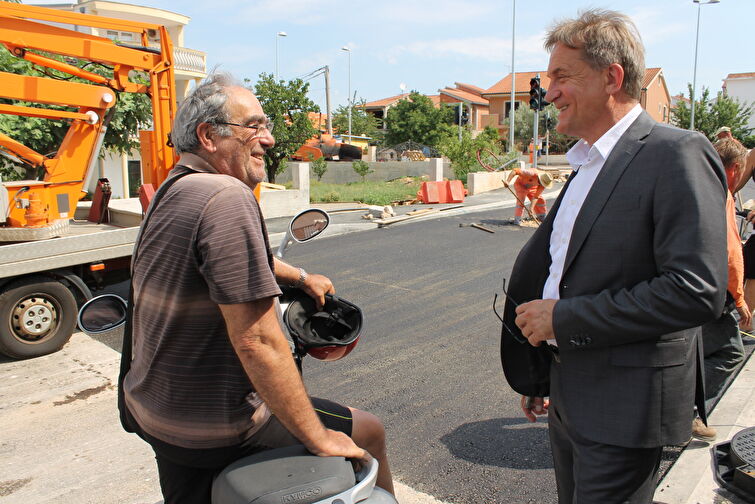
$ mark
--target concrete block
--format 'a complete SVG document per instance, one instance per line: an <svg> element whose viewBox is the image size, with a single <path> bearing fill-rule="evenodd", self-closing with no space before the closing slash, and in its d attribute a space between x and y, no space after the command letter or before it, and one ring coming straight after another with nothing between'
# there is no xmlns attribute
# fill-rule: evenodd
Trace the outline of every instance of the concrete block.
<svg viewBox="0 0 755 504"><path fill-rule="evenodd" d="M502 181L511 173L508 171L501 171L499 172L474 172L468 173L467 180L467 187L469 195L473 195L494 190L503 187Z"/></svg>

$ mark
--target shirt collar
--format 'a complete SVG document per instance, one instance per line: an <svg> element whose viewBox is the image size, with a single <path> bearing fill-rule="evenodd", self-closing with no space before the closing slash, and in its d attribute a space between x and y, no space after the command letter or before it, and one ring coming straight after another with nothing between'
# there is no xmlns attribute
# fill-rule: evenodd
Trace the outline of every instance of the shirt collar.
<svg viewBox="0 0 755 504"><path fill-rule="evenodd" d="M203 158L193 153L182 153L176 165L177 166L183 166L197 172L210 173L217 173L219 172Z"/></svg>
<svg viewBox="0 0 755 504"><path fill-rule="evenodd" d="M642 112L642 107L638 103L625 115L606 132L591 146L585 139L580 139L566 154L567 160L575 169L587 163L590 159L591 155L600 155L603 160L606 160L620 139Z"/></svg>

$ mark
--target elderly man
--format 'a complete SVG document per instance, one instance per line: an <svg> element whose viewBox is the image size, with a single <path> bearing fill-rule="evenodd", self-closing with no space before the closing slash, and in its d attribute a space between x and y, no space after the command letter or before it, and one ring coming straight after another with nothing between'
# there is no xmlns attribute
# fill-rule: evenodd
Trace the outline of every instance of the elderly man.
<svg viewBox="0 0 755 504"><path fill-rule="evenodd" d="M375 416L320 399L308 397L277 318L273 300L280 294L278 283L297 285L322 305L325 294L335 292L329 279L291 266L271 257L265 226L252 190L265 176L264 152L275 144L268 121L257 98L227 75L215 74L206 80L182 103L175 118L172 139L181 157L164 184L168 188L156 206L151 207L133 259L133 359L123 382L126 423L154 448L165 503L209 503L212 480L219 471L235 460L258 451L300 443L316 455L366 458L366 449L381 461L377 484L392 492L383 426Z"/></svg>
<svg viewBox="0 0 755 504"><path fill-rule="evenodd" d="M551 81L546 99L559 109L558 132L582 138L566 155L575 170L549 214L519 254L510 278L502 335L502 358L505 375L512 388L522 394L522 410L531 421L547 411L559 503L651 503L663 445L684 443L690 438L699 348L700 325L719 316L723 310L727 273L725 202L725 178L717 154L703 135L655 123L639 104L644 68L644 49L635 27L627 16L613 11L589 10L574 19L559 22L548 32L545 45L551 53L548 72Z"/></svg>

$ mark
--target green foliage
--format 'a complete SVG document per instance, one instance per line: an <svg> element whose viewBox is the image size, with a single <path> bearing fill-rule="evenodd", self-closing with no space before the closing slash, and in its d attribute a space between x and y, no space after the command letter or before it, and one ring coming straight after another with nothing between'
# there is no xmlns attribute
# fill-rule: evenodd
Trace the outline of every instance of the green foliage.
<svg viewBox="0 0 755 504"><path fill-rule="evenodd" d="M374 172L370 168L369 164L367 162L360 160L352 162L352 167L355 172L362 177L362 181L364 182L366 175Z"/></svg>
<svg viewBox="0 0 755 504"><path fill-rule="evenodd" d="M742 140L743 145L747 148L750 149L755 148L755 135L749 135Z"/></svg>
<svg viewBox="0 0 755 504"><path fill-rule="evenodd" d="M310 162L311 167L312 171L315 175L318 181L322 180L321 179L328 169L327 162L323 156Z"/></svg>
<svg viewBox="0 0 755 504"><path fill-rule="evenodd" d="M354 136L366 136L374 139L369 143L375 145L379 144L383 137L383 133L379 128L377 119L373 115L366 112L364 108L366 101L361 97L358 102L354 103L352 107L352 126L351 131ZM348 106L339 106L333 114L332 122L334 130L342 134L348 134Z"/></svg>
<svg viewBox="0 0 755 504"><path fill-rule="evenodd" d="M139 147L137 130L150 127L152 118L152 109L149 97L143 93L118 93L114 114L104 138L104 149L116 153L127 153ZM64 120L53 120L0 114L0 131L41 154L54 155L68 130L70 123ZM27 61L14 57L4 47L0 47L0 71L24 75L47 77L39 69ZM104 76L112 76L112 71L106 67L81 60L74 60L75 65ZM0 99L0 103L60 110L77 111L73 108ZM4 178L19 178L18 173L5 158L0 158L0 175ZM48 73L57 78L69 78L69 74L47 69ZM145 76L137 74L133 80L143 83L147 82ZM72 82L92 83L79 78L70 78ZM63 59L53 54L44 54L59 60ZM32 173L26 173L24 177L32 177ZM66 62L71 62L71 58L66 58Z"/></svg>
<svg viewBox="0 0 755 504"><path fill-rule="evenodd" d="M443 137L438 147L441 154L450 160L456 179L461 180L465 183L469 172L484 170L477 161L476 154L479 150L483 154L488 155L485 151L491 151L500 158L501 146L496 129L489 127L482 131L477 137L473 138L468 128L463 127L461 142L456 131L448 133Z"/></svg>
<svg viewBox="0 0 755 504"><path fill-rule="evenodd" d="M418 178L403 177L403 178L391 181L375 181L357 182L346 184L334 184L312 181L310 188L310 198L312 202L360 202L373 205L387 205L399 201L403 201L416 198L422 180Z"/></svg>
<svg viewBox="0 0 755 504"><path fill-rule="evenodd" d="M725 95L721 92L717 93L715 100L711 100L709 88L703 87L701 94L695 105L695 129L703 133L712 140L716 130L724 125L730 127L734 137L742 142L753 130L747 126L749 119L753 113L753 104L744 104ZM680 100L672 115L672 122L675 126L685 129L690 129L691 109L684 101ZM692 95L692 87L688 83L688 96Z"/></svg>
<svg viewBox="0 0 755 504"><path fill-rule="evenodd" d="M570 136L564 135L555 130L558 122L559 111L553 106L548 106L545 110L539 113L539 122L538 135L542 137L546 137L546 117L550 115L551 123L551 128L548 129L550 146L548 150L552 153L565 153L578 139ZM533 130L534 112L528 107L521 106L515 113L515 137L516 149L521 152L526 152L529 145L533 138Z"/></svg>
<svg viewBox="0 0 755 504"><path fill-rule="evenodd" d="M427 97L413 90L407 99L403 99L389 109L385 120L388 128L385 143L389 145L394 145L408 141L412 141L433 147L437 147L443 137L453 130L452 122L454 115L454 109L450 107L435 108L431 100Z"/></svg>
<svg viewBox="0 0 755 504"><path fill-rule="evenodd" d="M282 171L284 166L282 162L297 151L304 143L308 139L317 133L316 129L312 126L308 116L308 112L319 112L319 107L306 96L310 85L301 79L296 79L286 82L282 80L276 81L274 75L262 73L254 87L254 92L259 100L265 112L274 124L275 146L267 151L265 159L268 181L274 184L276 175ZM251 81L245 79L246 85Z"/></svg>

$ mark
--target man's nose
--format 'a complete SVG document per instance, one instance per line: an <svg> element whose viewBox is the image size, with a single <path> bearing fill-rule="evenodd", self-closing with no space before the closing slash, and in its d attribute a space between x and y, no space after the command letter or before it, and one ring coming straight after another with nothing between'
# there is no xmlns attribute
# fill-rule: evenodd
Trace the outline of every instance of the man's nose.
<svg viewBox="0 0 755 504"><path fill-rule="evenodd" d="M545 100L550 103L553 103L554 99L556 99L559 95L560 97L560 92L558 92L554 87L552 83L550 87L547 91L545 96Z"/></svg>

